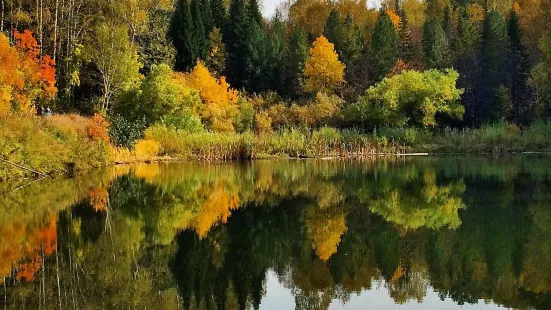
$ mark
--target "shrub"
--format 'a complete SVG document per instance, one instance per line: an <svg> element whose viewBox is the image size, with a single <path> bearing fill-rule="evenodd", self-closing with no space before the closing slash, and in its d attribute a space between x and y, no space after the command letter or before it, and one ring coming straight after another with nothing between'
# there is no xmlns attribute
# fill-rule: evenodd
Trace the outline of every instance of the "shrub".
<svg viewBox="0 0 551 310"><path fill-rule="evenodd" d="M109 124L106 120L104 116L98 113L96 113L90 120L87 129L88 134L91 139L95 141L104 141L105 143L109 143Z"/></svg>
<svg viewBox="0 0 551 310"><path fill-rule="evenodd" d="M133 147L136 141L141 138L146 127L146 122L145 118L137 119L132 121L118 114L113 114L110 118L109 136L113 144L118 147Z"/></svg>
<svg viewBox="0 0 551 310"><path fill-rule="evenodd" d="M160 147L159 143L153 140L149 140L145 139L147 140L142 140L138 141L135 147L135 152L137 157L142 158L149 158L158 156L160 153Z"/></svg>

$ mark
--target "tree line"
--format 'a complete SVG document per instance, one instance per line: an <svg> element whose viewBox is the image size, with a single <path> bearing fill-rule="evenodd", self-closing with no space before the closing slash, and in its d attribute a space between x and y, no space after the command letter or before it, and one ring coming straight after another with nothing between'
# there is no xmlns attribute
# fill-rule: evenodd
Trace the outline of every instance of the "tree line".
<svg viewBox="0 0 551 310"><path fill-rule="evenodd" d="M30 30L37 42L40 58L48 54L55 65L56 98L46 100L59 111L73 111L90 114L99 109L113 117L127 115L127 122L151 124L175 114L175 110L163 106L175 106L174 102L149 104L153 101L172 100L174 93L166 90L179 83L190 87L178 96L178 110L186 110L186 118L197 117L207 129L237 130L242 127L257 130L266 124L276 127L278 114L300 119L297 123L316 126L324 125L365 127L369 129L379 125L439 125L459 127L504 121L525 125L551 114L551 35L550 0L479 1L475 0L385 0L380 9L368 8L366 1L342 0L337 1L301 0L284 2L270 19L262 17L257 0L182 0L110 1L48 0L1 0L0 29L14 46L18 42L15 33ZM209 103L207 91L173 77L192 70L204 66L213 79L239 92L238 99L220 102L212 108L197 108ZM198 92L203 102L195 105L180 102L190 100L190 89ZM421 76L391 79L411 71L421 72ZM397 113L407 121L395 122L392 115ZM324 107L320 96L325 96L332 104ZM444 102L430 97L444 96ZM328 117L321 112L336 111ZM170 84L161 85L170 76ZM164 111L155 114L155 107ZM218 116L212 111L224 111Z"/></svg>

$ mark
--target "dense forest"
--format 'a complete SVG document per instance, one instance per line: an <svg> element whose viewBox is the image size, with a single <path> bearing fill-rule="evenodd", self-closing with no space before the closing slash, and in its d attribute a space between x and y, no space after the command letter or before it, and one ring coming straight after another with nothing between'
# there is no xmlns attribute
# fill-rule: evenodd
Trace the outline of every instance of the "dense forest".
<svg viewBox="0 0 551 310"><path fill-rule="evenodd" d="M406 0L384 1L379 9L369 8L364 0L303 0L284 2L270 19L263 18L258 0L177 0L110 1L48 0L2 0L0 28L0 114L36 114L50 107L57 114L75 113L86 116L97 115L86 125L62 119L44 125L45 137L65 128L61 123L75 123L77 133L131 149L146 135L145 143L138 143L146 153L170 155L165 141L190 140L185 134L211 134L195 140L219 139L211 136L217 132L225 144L215 149L236 149L231 141L253 140L235 136L248 133L257 136L285 132L309 141L313 130L330 127L339 129L320 133L325 137L333 137L336 145L352 144L344 136L375 132L380 128L459 129L506 124L507 134L515 134L534 123L545 121L551 114L551 4L548 0L489 1L463 0ZM352 139L361 149L370 148L356 137ZM3 155L9 157L13 148L3 147ZM373 148L387 143L378 137ZM224 157L240 157L224 151ZM6 129L9 121L2 117Z"/></svg>

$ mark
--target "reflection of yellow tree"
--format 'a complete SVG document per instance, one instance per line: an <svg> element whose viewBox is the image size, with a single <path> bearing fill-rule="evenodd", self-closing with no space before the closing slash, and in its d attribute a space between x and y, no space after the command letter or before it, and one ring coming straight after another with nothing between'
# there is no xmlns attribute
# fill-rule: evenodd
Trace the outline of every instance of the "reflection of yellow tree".
<svg viewBox="0 0 551 310"><path fill-rule="evenodd" d="M312 238L314 248L319 258L324 261L329 259L336 252L342 236L347 229L345 221L346 216L344 213L334 212L330 214L319 209L313 207L308 209L306 223L309 236Z"/></svg>
<svg viewBox="0 0 551 310"><path fill-rule="evenodd" d="M226 223L228 218L231 214L231 211L237 209L239 206L239 199L237 190L231 190L226 183L222 181L217 183L212 187L208 186L201 189L199 194L206 196L201 210L194 221L194 226L197 233L202 239L214 225L219 222Z"/></svg>
<svg viewBox="0 0 551 310"><path fill-rule="evenodd" d="M90 202L90 204L94 209L97 212L101 212L106 210L108 205L109 200L109 196L108 192L105 188L101 187L93 187L89 192L88 194Z"/></svg>

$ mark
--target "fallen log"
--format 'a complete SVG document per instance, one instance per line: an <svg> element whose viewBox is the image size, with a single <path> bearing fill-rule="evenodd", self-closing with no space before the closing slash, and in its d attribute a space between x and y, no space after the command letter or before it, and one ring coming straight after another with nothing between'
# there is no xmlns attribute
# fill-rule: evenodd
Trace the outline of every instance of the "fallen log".
<svg viewBox="0 0 551 310"><path fill-rule="evenodd" d="M0 161L4 162L11 165L26 171L28 171L41 176L43 177L47 177L48 175L39 171L34 170L23 166L12 162L2 158L0 158Z"/></svg>

